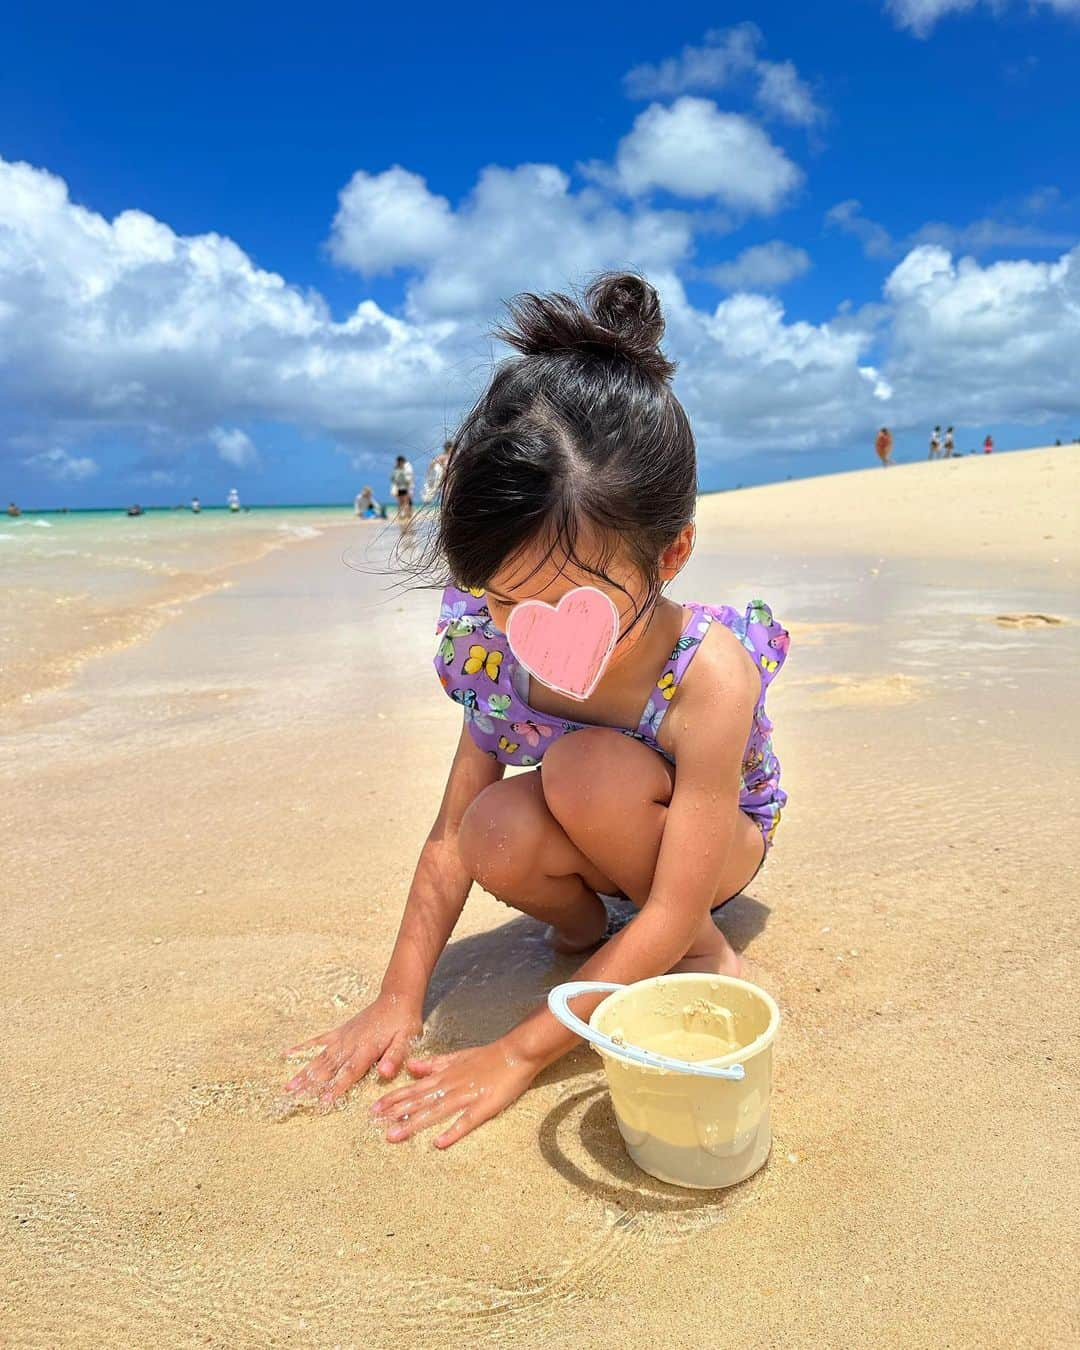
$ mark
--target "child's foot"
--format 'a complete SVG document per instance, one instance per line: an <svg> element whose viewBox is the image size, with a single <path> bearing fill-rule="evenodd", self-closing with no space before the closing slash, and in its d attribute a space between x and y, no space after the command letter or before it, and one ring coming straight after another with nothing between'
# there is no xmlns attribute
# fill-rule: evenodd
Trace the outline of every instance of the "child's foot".
<svg viewBox="0 0 1080 1350"><path fill-rule="evenodd" d="M741 976L743 965L742 958L731 946L720 932L716 929L716 942L711 940L706 944L696 944L679 962L675 963L668 973L709 973L737 977Z"/></svg>
<svg viewBox="0 0 1080 1350"><path fill-rule="evenodd" d="M578 954L596 947L604 938L607 928L607 911L599 900L597 908L588 907L577 924L558 927L552 925L547 928L545 938L554 951L561 954Z"/></svg>

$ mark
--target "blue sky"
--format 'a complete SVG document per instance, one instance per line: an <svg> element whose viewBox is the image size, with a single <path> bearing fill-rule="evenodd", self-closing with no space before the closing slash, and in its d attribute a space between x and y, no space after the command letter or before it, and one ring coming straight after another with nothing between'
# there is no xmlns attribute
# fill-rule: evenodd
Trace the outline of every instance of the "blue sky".
<svg viewBox="0 0 1080 1350"><path fill-rule="evenodd" d="M6 8L0 18L0 492L29 504L70 506L222 497L234 483L249 501L341 500L365 480L383 489L390 457L402 449L420 466L482 385L501 299L517 290L579 283L603 266L639 266L657 281L669 316L669 349L681 363L676 385L698 430L704 487L864 464L876 424L895 426L900 458L922 455L930 425L956 422L961 447L991 430L1003 447L1080 436L1080 184L1078 180L1080 1L855 0L824 5L681 6L659 17L656 5L418 6L379 14L245 5L189 6L174 20L142 6Z"/></svg>

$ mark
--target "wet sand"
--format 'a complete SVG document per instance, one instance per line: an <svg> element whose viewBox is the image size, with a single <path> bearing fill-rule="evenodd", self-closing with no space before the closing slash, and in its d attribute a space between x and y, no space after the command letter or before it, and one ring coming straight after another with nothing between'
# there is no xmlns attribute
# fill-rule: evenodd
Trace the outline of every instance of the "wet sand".
<svg viewBox="0 0 1080 1350"><path fill-rule="evenodd" d="M381 1086L366 1081L329 1116L279 1110L283 1046L340 1022L377 987L418 850L436 808L460 721L430 671L435 595L397 595L341 564L342 530L231 571L231 584L184 605L144 640L85 664L69 686L40 697L35 724L0 723L0 810L9 959L0 970L2 1031L0 1342L20 1346L736 1346L1070 1346L1077 1343L1077 843L1075 671L1080 653L1080 455L1066 449L917 466L717 495L701 502L698 552L672 594L742 604L762 594L793 631L791 658L769 696L790 801L769 864L721 922L785 1017L776 1046L773 1156L760 1174L726 1193L683 1192L639 1173L621 1147L596 1056L583 1047L550 1068L512 1109L444 1153L420 1139L388 1146L366 1116ZM446 1048L495 1037L576 968L544 947L540 926L475 891L439 968L428 1001L427 1044ZM998 616L1036 613L1065 623L1001 624ZM357 549L379 533L354 526Z"/></svg>

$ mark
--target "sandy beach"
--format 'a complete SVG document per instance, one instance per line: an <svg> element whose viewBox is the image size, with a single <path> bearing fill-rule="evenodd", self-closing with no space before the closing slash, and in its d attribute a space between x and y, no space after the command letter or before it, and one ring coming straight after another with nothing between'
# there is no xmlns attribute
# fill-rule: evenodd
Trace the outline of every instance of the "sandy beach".
<svg viewBox="0 0 1080 1350"><path fill-rule="evenodd" d="M381 572L392 538L382 527L335 520L281 548L213 561L214 576L58 675L34 681L0 713L0 817L8 958L0 968L2 1027L0 1342L19 1347L602 1347L1073 1347L1079 1342L1077 935L1080 738L1080 446L867 471L709 496L700 501L697 550L672 596L743 605L762 595L793 634L790 660L768 696L790 801L769 863L720 924L779 1007L771 1161L729 1192L683 1192L634 1167L617 1133L598 1056L582 1046L548 1069L514 1107L444 1153L427 1136L387 1145L366 1112L384 1087L366 1080L331 1114L283 1107L284 1047L341 1022L378 988L418 851L437 807L460 721L431 671L437 594L396 589ZM475 889L429 991L424 1045L443 1049L488 1040L516 1021L579 964L549 952L540 927Z"/></svg>

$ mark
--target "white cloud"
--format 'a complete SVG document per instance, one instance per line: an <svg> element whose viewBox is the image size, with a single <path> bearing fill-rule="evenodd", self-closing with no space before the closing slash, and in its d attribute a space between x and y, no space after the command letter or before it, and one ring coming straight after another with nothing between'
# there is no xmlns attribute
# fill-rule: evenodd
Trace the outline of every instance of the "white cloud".
<svg viewBox="0 0 1080 1350"><path fill-rule="evenodd" d="M487 169L451 214L439 246L402 281L402 313L392 316L368 298L336 321L322 298L257 268L236 244L216 234L184 237L142 212L128 211L111 221L70 201L63 181L41 170L0 161L0 448L42 473L88 478L98 466L89 452L103 439L148 452L135 470L180 472L185 448L212 444L234 464L256 453L244 425L284 424L323 434L357 457L395 445L430 447L483 386L493 350L484 336L514 292L579 284L599 268L624 265L642 268L659 288L668 320L667 350L680 363L675 386L691 414L703 462L760 448L848 445L865 441L888 408L888 423L901 429L926 417L1021 420L1080 410L1075 374L1080 365L1080 263L1076 250L1053 262L976 263L930 243L911 249L890 275L882 303L854 310L844 302L825 323L792 320L776 298L743 290L707 311L690 303L680 275L702 275L693 258L703 216L614 198L595 183L575 191L569 176L552 164ZM726 264L730 285L769 287L806 262L799 249L777 240L747 249ZM397 176L382 185L409 194L416 186Z"/></svg>
<svg viewBox="0 0 1080 1350"><path fill-rule="evenodd" d="M760 62L758 66L759 82L756 98L763 110L782 120L798 125L809 126L823 120L823 113L814 100L811 89L799 76L793 62L785 61L780 63Z"/></svg>
<svg viewBox="0 0 1080 1350"><path fill-rule="evenodd" d="M1006 8L1007 0L886 0L886 9L892 14L898 27L909 29L918 37L927 37L941 17L951 14L969 12L982 2L995 14ZM1029 8L1034 9L1040 5L1046 6L1058 13L1068 16L1080 16L1080 0L1027 0Z"/></svg>
<svg viewBox="0 0 1080 1350"><path fill-rule="evenodd" d="M444 347L453 325L422 327L389 315L371 300L363 300L345 319L335 322L321 296L290 285L279 275L259 269L234 242L217 234L184 237L141 211L126 211L111 221L70 201L64 181L38 168L0 160L0 397L6 437L42 438L77 432L83 440L120 429L136 443L173 449L208 437L211 428L251 420L288 422L356 445L422 437L440 424L457 381Z"/></svg>
<svg viewBox="0 0 1080 1350"><path fill-rule="evenodd" d="M445 251L455 224L448 199L430 193L423 178L396 165L380 174L372 175L358 170L339 194L339 208L333 222L329 248L335 260L369 275L425 262Z"/></svg>
<svg viewBox="0 0 1080 1350"><path fill-rule="evenodd" d="M925 245L910 252L888 277L884 290L892 310L888 375L899 401L911 411L921 407L949 408L943 415L953 422L1002 420L1034 421L1062 415L1075 415L1079 409L1076 372L1080 367L1080 246L1053 262L1001 261L982 267L971 257L956 259L942 247Z"/></svg>
<svg viewBox="0 0 1080 1350"><path fill-rule="evenodd" d="M756 24L745 22L724 30L715 30L706 35L705 45L698 47L686 45L678 57L669 57L660 62L642 64L629 71L624 78L624 89L631 98L673 97L691 90L722 89L738 76L753 69L762 35Z"/></svg>
<svg viewBox="0 0 1080 1350"><path fill-rule="evenodd" d="M1068 248L1074 241L1075 235L1047 230L1033 225L989 218L980 219L963 226L956 226L943 222L927 222L902 240L896 240L884 226L862 214L861 204L854 198L834 205L826 214L825 222L858 239L866 256L873 258L892 258L925 244L935 244L955 252L965 251L979 253L1002 249L1025 248ZM1041 189L1024 201L1024 209L1033 212L1047 209L1055 203L1057 189Z"/></svg>
<svg viewBox="0 0 1080 1350"><path fill-rule="evenodd" d="M250 437L240 428L213 427L208 435L215 446L221 460L238 468L253 467L258 463L259 457L256 447Z"/></svg>
<svg viewBox="0 0 1080 1350"><path fill-rule="evenodd" d="M871 365L858 366L858 372L871 386L874 398L883 401L888 401L893 398L894 390L889 381L882 377L877 368Z"/></svg>
<svg viewBox="0 0 1080 1350"><path fill-rule="evenodd" d="M53 447L21 460L25 466L57 482L80 482L96 475L99 471L99 464L90 456L73 456L60 447Z"/></svg>
<svg viewBox="0 0 1080 1350"><path fill-rule="evenodd" d="M849 444L874 425L881 412L874 395L874 380L860 371L860 359L873 343L873 324L862 316L819 325L787 321L782 303L767 296L741 293L722 301L711 313L697 310L669 294L666 298L673 347L680 360L677 388L691 418L700 445L722 447L726 453L743 453L764 447L804 448Z"/></svg>
<svg viewBox="0 0 1080 1350"><path fill-rule="evenodd" d="M740 115L720 111L712 101L688 96L678 99L670 108L654 103L637 117L629 134L618 145L615 163L619 184L633 197L659 189L690 199L714 198L734 210L773 213L804 179L801 171L757 124Z"/></svg>
<svg viewBox="0 0 1080 1350"><path fill-rule="evenodd" d="M692 90L701 91L725 88L745 77L756 85L755 98L765 113L797 125L811 126L823 120L823 112L814 99L810 86L802 79L792 61L772 62L759 55L764 36L754 23L744 22L730 28L708 32L703 47L685 46L679 56L637 66L624 77L624 88L629 96L635 98L659 98L674 97Z"/></svg>
<svg viewBox="0 0 1080 1350"><path fill-rule="evenodd" d="M897 249L891 234L882 225L865 217L862 213L861 203L856 199L848 199L835 205L826 212L825 223L857 238L862 245L866 256L879 258L891 256Z"/></svg>
<svg viewBox="0 0 1080 1350"><path fill-rule="evenodd" d="M474 188L451 215L441 249L406 282L406 313L410 321L430 331L434 325L471 323L471 344L479 355L478 337L494 316L502 301L518 291L563 288L607 267L635 266L654 274L669 271L692 253L694 220L687 212L635 205L623 210L603 190L590 186L574 192L568 174L551 164L525 164L512 169L491 166L482 171ZM342 235L343 246L349 246L347 233Z"/></svg>
<svg viewBox="0 0 1080 1350"><path fill-rule="evenodd" d="M805 250L777 240L746 248L733 260L709 269L708 278L728 290L772 290L805 273L811 266L810 256Z"/></svg>

